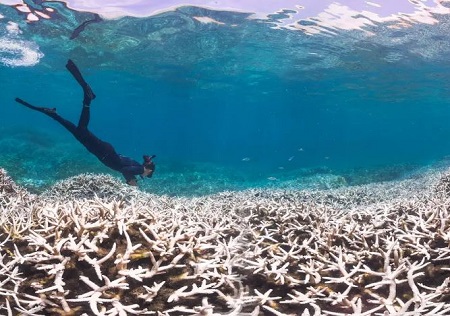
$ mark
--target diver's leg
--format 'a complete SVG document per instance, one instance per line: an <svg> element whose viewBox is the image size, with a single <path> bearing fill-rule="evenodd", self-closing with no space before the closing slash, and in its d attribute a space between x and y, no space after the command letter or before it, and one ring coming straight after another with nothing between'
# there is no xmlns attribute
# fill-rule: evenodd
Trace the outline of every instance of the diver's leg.
<svg viewBox="0 0 450 316"><path fill-rule="evenodd" d="M50 108L40 107L34 106L19 98L15 98L15 101L31 109L41 112L45 114L56 113L56 108Z"/></svg>
<svg viewBox="0 0 450 316"><path fill-rule="evenodd" d="M66 67L83 89L84 94L83 105L86 107L90 106L91 101L95 99L95 97L96 97L91 88L84 79L81 73L78 68L73 61L69 59L66 65Z"/></svg>
<svg viewBox="0 0 450 316"><path fill-rule="evenodd" d="M43 113L57 121L76 137L76 139L100 160L105 165L115 170L119 170L121 163L121 157L116 153L114 148L111 144L101 140L98 138L87 129L87 124L89 121L89 115L90 109L88 106L84 106L80 119L80 122L78 127L74 124L58 115L55 108L36 107L19 98L14 99L19 103L33 110Z"/></svg>
<svg viewBox="0 0 450 316"><path fill-rule="evenodd" d="M76 133L76 126L71 122L63 118L56 113L56 108L50 108L40 107L34 106L19 98L16 98L15 101L29 108L39 112L43 113L57 121L73 134L75 135Z"/></svg>
<svg viewBox="0 0 450 316"><path fill-rule="evenodd" d="M87 129L88 124L90 120L90 106L88 106L84 105L81 113L78 125L79 130L80 129Z"/></svg>

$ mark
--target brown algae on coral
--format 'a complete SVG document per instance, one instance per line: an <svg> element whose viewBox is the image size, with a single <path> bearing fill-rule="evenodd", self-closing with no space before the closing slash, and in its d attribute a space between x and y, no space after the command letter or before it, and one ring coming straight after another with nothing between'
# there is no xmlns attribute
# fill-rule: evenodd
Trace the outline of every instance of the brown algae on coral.
<svg viewBox="0 0 450 316"><path fill-rule="evenodd" d="M13 183L4 170L0 170L1 244L0 269L0 313L7 315L426 315L450 315L450 233L448 176L431 173L416 179L380 184L320 191L250 190L239 192L224 192L209 196L189 198L152 195L124 185L110 176L85 174L60 182L42 195L33 195Z"/></svg>

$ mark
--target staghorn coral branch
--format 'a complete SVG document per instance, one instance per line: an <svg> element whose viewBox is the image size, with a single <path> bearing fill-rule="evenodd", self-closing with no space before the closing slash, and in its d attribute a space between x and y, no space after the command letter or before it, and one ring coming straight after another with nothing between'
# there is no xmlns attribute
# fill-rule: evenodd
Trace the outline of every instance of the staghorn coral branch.
<svg viewBox="0 0 450 316"><path fill-rule="evenodd" d="M352 277L359 272L362 262L358 262L357 264L350 273L348 273L345 266L346 262L343 259L343 252L341 247L338 247L338 258L332 253L329 254L337 261L336 263L332 262L331 267L327 270L338 270L343 276L338 278L330 277L324 277L325 283L344 283L350 287L354 287L353 281Z"/></svg>
<svg viewBox="0 0 450 316"><path fill-rule="evenodd" d="M271 289L264 293L264 294L255 289L255 291L254 291L258 299L259 303L259 304L263 305L267 302L278 300L279 300L283 297L270 297L270 295L273 290L274 289Z"/></svg>
<svg viewBox="0 0 450 316"><path fill-rule="evenodd" d="M158 295L158 293L161 289L165 283L167 281L163 281L159 283L154 282L154 284L151 288L147 286L143 286L146 291L146 293L138 296L140 299L144 299L145 301L150 302Z"/></svg>
<svg viewBox="0 0 450 316"><path fill-rule="evenodd" d="M184 286L177 290L172 294L171 294L167 300L167 302L176 302L181 299L179 298L184 298L200 294L204 295L205 294L211 294L216 292L217 290L211 288L215 286L215 283L206 284L206 280L203 280L199 288L195 283L192 286L192 290L190 291L185 291L188 287L189 286Z"/></svg>

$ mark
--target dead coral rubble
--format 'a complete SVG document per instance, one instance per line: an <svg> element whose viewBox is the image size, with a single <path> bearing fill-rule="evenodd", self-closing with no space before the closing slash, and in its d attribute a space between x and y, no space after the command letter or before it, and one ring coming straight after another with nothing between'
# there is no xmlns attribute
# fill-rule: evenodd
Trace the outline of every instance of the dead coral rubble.
<svg viewBox="0 0 450 316"><path fill-rule="evenodd" d="M383 186L370 186L325 192L263 191L226 192L199 198L180 198L150 195L123 186L115 180L103 176L83 175L60 184L39 198L21 205L23 214L32 218L25 229L11 237L13 221L2 220L0 267L0 313L14 315L348 315L450 315L450 229L448 187L436 180L430 190L397 196L394 200L383 197ZM16 205L1 200L3 210L19 216ZM352 205L349 198L353 189L363 202Z"/></svg>

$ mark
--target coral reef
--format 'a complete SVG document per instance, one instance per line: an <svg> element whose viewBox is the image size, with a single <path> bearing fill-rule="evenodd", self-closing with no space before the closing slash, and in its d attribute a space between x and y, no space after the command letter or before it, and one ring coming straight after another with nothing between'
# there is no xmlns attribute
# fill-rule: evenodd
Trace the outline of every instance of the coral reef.
<svg viewBox="0 0 450 316"><path fill-rule="evenodd" d="M0 196L2 204L7 203L7 199L14 198L15 198L22 195L27 193L27 191L14 183L14 181L9 177L5 169L0 168Z"/></svg>
<svg viewBox="0 0 450 316"><path fill-rule="evenodd" d="M10 315L292 315L450 315L450 219L449 215L450 196L449 175L429 172L408 180L321 191L267 190L250 190L190 198L162 196L146 193L126 186L111 176L84 174L61 182L39 196L32 195L14 184L4 171L0 169L1 197L1 211L11 217L1 216L0 289L0 313Z"/></svg>
<svg viewBox="0 0 450 316"><path fill-rule="evenodd" d="M30 193L24 188L15 184L4 169L0 168L0 222L3 227L3 230L12 236L14 236L23 230L27 230L31 223L33 218L34 208L29 206L32 204L36 207L42 204L36 200L36 196Z"/></svg>
<svg viewBox="0 0 450 316"><path fill-rule="evenodd" d="M56 200L65 201L74 199L78 200L99 198L102 199L110 199L123 200L138 199L143 196L143 193L136 188L131 186L125 185L115 178L110 175L104 174L98 175L86 173L71 177L65 180L59 181L40 195L41 199L52 200Z"/></svg>

